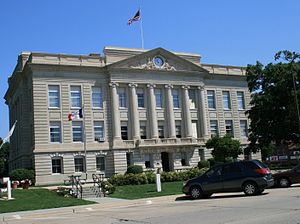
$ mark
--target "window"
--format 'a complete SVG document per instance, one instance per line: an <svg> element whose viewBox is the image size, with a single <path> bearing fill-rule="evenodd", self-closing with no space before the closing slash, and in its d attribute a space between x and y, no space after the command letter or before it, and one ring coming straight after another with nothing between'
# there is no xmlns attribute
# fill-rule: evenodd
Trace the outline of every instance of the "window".
<svg viewBox="0 0 300 224"><path fill-rule="evenodd" d="M137 93L138 107L140 108L144 108L144 90L140 88L137 89Z"/></svg>
<svg viewBox="0 0 300 224"><path fill-rule="evenodd" d="M196 107L196 90L194 89L189 89L188 91L189 95L190 109L195 109Z"/></svg>
<svg viewBox="0 0 300 224"><path fill-rule="evenodd" d="M207 90L207 94L208 106L209 109L216 109L215 104L215 92L212 90Z"/></svg>
<svg viewBox="0 0 300 224"><path fill-rule="evenodd" d="M50 142L59 142L57 143L61 142L61 131L60 122L52 121L50 121Z"/></svg>
<svg viewBox="0 0 300 224"><path fill-rule="evenodd" d="M75 168L75 172L84 172L85 170L85 164L84 157L82 156L76 156L74 159Z"/></svg>
<svg viewBox="0 0 300 224"><path fill-rule="evenodd" d="M143 139L147 139L147 136L146 123L145 121L140 121L140 138Z"/></svg>
<svg viewBox="0 0 300 224"><path fill-rule="evenodd" d="M126 95L125 88L120 88L118 89L119 101L119 107L124 108L126 108Z"/></svg>
<svg viewBox="0 0 300 224"><path fill-rule="evenodd" d="M71 86L71 93L70 91L71 97L71 107L74 108L80 108L81 106L81 87L79 86Z"/></svg>
<svg viewBox="0 0 300 224"><path fill-rule="evenodd" d="M105 156L103 155L99 155L101 156L97 156L96 159L96 170L99 171L105 171Z"/></svg>
<svg viewBox="0 0 300 224"><path fill-rule="evenodd" d="M218 135L218 124L217 120L211 120L210 123L210 127L211 137L219 136Z"/></svg>
<svg viewBox="0 0 300 224"><path fill-rule="evenodd" d="M181 165L184 166L189 166L187 153L185 152L181 152Z"/></svg>
<svg viewBox="0 0 300 224"><path fill-rule="evenodd" d="M162 90L160 89L155 89L155 94L156 104L156 108L162 108Z"/></svg>
<svg viewBox="0 0 300 224"><path fill-rule="evenodd" d="M153 161L152 154L145 154L145 158L144 156L145 160L145 167L148 168L153 168Z"/></svg>
<svg viewBox="0 0 300 224"><path fill-rule="evenodd" d="M163 121L159 121L158 124L158 134L159 138L164 138L164 125Z"/></svg>
<svg viewBox="0 0 300 224"><path fill-rule="evenodd" d="M48 88L48 106L51 108L59 108L60 104L59 95L59 86L57 85L49 85Z"/></svg>
<svg viewBox="0 0 300 224"><path fill-rule="evenodd" d="M102 121L94 121L94 140L100 142L104 142L104 122Z"/></svg>
<svg viewBox="0 0 300 224"><path fill-rule="evenodd" d="M235 174L239 174L242 173L242 169L241 168L238 164L234 163L232 164L230 164L224 165L223 170L223 174L225 175L229 175L231 176Z"/></svg>
<svg viewBox="0 0 300 224"><path fill-rule="evenodd" d="M234 136L233 129L233 124L232 120L226 120L225 123L226 134L232 136L233 137Z"/></svg>
<svg viewBox="0 0 300 224"><path fill-rule="evenodd" d="M223 98L223 109L225 110L229 110L231 109L230 100L230 92L228 91L224 91L222 92Z"/></svg>
<svg viewBox="0 0 300 224"><path fill-rule="evenodd" d="M92 102L93 108L102 108L102 92L100 87L95 87L94 85L92 88Z"/></svg>
<svg viewBox="0 0 300 224"><path fill-rule="evenodd" d="M248 136L248 132L247 121L245 120L241 120L240 123L240 134L241 138L249 137Z"/></svg>
<svg viewBox="0 0 300 224"><path fill-rule="evenodd" d="M172 90L173 100L173 107L176 108L180 108L179 92L179 90L178 89L174 89Z"/></svg>
<svg viewBox="0 0 300 224"><path fill-rule="evenodd" d="M132 152L128 152L126 153L127 167L133 165L133 153Z"/></svg>
<svg viewBox="0 0 300 224"><path fill-rule="evenodd" d="M181 121L175 121L175 128L176 134L176 138L181 138Z"/></svg>
<svg viewBox="0 0 300 224"><path fill-rule="evenodd" d="M127 122L121 122L121 136L122 140L128 140L128 133Z"/></svg>
<svg viewBox="0 0 300 224"><path fill-rule="evenodd" d="M245 105L244 92L238 91L237 94L238 108L239 110L243 110L245 109Z"/></svg>
<svg viewBox="0 0 300 224"><path fill-rule="evenodd" d="M63 168L62 163L62 157L53 157L52 160L52 173L62 173L62 166Z"/></svg>
<svg viewBox="0 0 300 224"><path fill-rule="evenodd" d="M80 121L73 121L72 124L73 140L73 142L81 142L83 141L83 137L82 122Z"/></svg>

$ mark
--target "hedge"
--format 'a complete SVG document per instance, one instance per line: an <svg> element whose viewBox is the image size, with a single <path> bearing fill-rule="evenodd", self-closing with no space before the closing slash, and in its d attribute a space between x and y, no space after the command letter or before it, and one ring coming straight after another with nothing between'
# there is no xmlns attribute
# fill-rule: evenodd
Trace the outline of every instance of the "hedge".
<svg viewBox="0 0 300 224"><path fill-rule="evenodd" d="M123 175L124 174L119 174L115 175L108 179L108 182L115 186L130 185L137 185L155 183L155 173L153 172L147 172L145 173L137 174L127 173ZM203 169L195 168L194 168L189 170L180 172L162 172L161 175L161 182L163 182L184 181L201 175L205 172L206 172L207 168L201 168Z"/></svg>

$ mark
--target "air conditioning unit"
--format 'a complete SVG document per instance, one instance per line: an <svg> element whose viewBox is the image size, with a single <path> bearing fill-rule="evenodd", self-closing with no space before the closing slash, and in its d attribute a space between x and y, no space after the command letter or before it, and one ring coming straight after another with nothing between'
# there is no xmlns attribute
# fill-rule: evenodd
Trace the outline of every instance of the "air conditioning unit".
<svg viewBox="0 0 300 224"><path fill-rule="evenodd" d="M95 141L102 142L106 141L105 140L105 138L101 137L103 138L95 138Z"/></svg>

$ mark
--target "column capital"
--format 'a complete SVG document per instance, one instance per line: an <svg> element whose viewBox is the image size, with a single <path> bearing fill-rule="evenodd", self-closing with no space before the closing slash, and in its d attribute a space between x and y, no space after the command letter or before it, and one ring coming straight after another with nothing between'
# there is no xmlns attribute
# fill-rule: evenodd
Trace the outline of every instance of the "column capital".
<svg viewBox="0 0 300 224"><path fill-rule="evenodd" d="M152 89L156 87L156 85L154 84L148 83L147 86L148 88Z"/></svg>
<svg viewBox="0 0 300 224"><path fill-rule="evenodd" d="M186 90L190 89L190 86L188 85L182 85L181 88Z"/></svg>
<svg viewBox="0 0 300 224"><path fill-rule="evenodd" d="M135 88L139 85L135 83L134 83L130 83L127 85L131 88Z"/></svg>
<svg viewBox="0 0 300 224"><path fill-rule="evenodd" d="M114 88L119 86L119 84L115 82L111 82L110 81L109 86Z"/></svg>
<svg viewBox="0 0 300 224"><path fill-rule="evenodd" d="M173 88L173 85L169 84L167 84L166 83L165 88L169 89Z"/></svg>
<svg viewBox="0 0 300 224"><path fill-rule="evenodd" d="M202 91L205 89L205 85L203 84L197 87L197 88Z"/></svg>

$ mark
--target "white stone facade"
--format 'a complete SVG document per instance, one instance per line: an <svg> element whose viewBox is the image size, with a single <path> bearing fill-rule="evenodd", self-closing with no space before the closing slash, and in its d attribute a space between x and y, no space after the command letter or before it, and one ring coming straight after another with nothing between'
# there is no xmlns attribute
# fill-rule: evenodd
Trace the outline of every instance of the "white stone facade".
<svg viewBox="0 0 300 224"><path fill-rule="evenodd" d="M117 173L124 173L130 164L142 165L145 170L161 168L166 171L196 167L199 160L210 157L210 151L203 148L206 141L214 133L223 136L226 132L231 134L243 144L247 144L247 129L249 122L244 112L249 108L250 95L247 88L245 71L243 67L200 64L200 55L184 53L173 53L161 48L148 50L105 47L103 56L92 54L84 56L38 53L21 53L15 70L9 80L9 88L5 96L9 109L11 126L18 119L16 130L11 139L10 170L23 167L35 169L37 184L60 183L70 175L77 173L87 173L89 179L93 173L103 173L107 176ZM83 119L68 121L68 114L83 108Z"/></svg>

